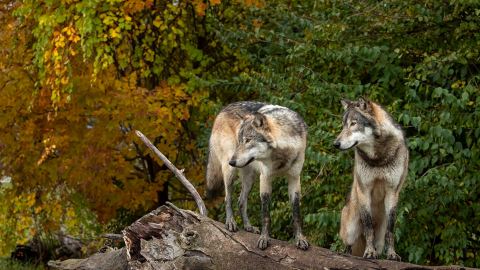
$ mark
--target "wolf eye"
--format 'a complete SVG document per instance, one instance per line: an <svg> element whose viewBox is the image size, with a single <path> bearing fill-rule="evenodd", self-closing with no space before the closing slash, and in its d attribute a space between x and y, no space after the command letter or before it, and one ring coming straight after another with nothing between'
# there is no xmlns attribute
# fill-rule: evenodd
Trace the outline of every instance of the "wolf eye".
<svg viewBox="0 0 480 270"><path fill-rule="evenodd" d="M351 126L354 126L358 123L356 121L352 121L351 124Z"/></svg>
<svg viewBox="0 0 480 270"><path fill-rule="evenodd" d="M245 138L245 143L248 143L252 140L250 138Z"/></svg>

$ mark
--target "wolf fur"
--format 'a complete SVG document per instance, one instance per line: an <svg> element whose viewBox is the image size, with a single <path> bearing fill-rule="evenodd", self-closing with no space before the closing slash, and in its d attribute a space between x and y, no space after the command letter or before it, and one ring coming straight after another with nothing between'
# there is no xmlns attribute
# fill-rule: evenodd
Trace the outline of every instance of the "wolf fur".
<svg viewBox="0 0 480 270"><path fill-rule="evenodd" d="M385 244L387 260L401 260L400 256L394 250L394 228L396 217L396 209L400 192L408 171L409 154L401 128L394 121L390 115L378 104L362 98L357 101L342 100L342 104L345 110L343 117L343 129L336 139L333 145L342 150L355 149L354 177L350 195L345 206L342 211L340 235L349 253L367 258L376 258L383 252Z"/></svg>
<svg viewBox="0 0 480 270"><path fill-rule="evenodd" d="M242 188L239 198L239 207L245 230L258 233L258 229L252 226L247 215L247 207L248 195L258 174L260 177L260 190L262 214L262 229L257 245L260 249L265 249L269 245L270 222L270 215L269 211L272 188L271 182L275 176L286 176L288 180L289 199L292 205L293 217L293 224L297 247L306 250L309 245L302 233L300 210L300 175L304 162L307 134L307 126L301 117L296 112L284 107L256 102L246 101L233 103L225 107L215 119L209 143L209 155L206 175L207 187L207 195L211 195L223 185L225 189L226 228L231 231L237 231L237 226L233 216L231 201L233 188L232 184L237 171L242 184Z"/></svg>

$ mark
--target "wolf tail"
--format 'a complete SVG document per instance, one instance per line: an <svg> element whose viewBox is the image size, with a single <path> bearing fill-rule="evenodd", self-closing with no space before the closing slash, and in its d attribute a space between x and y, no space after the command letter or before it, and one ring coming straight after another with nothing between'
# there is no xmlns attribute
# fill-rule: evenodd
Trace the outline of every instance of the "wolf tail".
<svg viewBox="0 0 480 270"><path fill-rule="evenodd" d="M206 199L212 199L220 195L223 185L223 175L222 171L221 162L215 154L214 149L210 149L209 154L207 167L206 174Z"/></svg>

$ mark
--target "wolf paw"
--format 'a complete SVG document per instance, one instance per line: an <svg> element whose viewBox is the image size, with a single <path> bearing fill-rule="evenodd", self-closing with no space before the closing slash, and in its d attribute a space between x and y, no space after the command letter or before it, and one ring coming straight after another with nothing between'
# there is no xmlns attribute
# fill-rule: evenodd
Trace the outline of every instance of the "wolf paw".
<svg viewBox="0 0 480 270"><path fill-rule="evenodd" d="M269 237L264 235L261 235L257 242L257 247L262 250L264 250L268 247L269 243Z"/></svg>
<svg viewBox="0 0 480 270"><path fill-rule="evenodd" d="M296 239L296 244L297 248L301 249L302 250L307 250L309 248L309 244L306 238L302 235L303 236L298 236Z"/></svg>
<svg viewBox="0 0 480 270"><path fill-rule="evenodd" d="M377 259L378 257L378 255L375 249L373 248L366 248L365 252L364 253L363 258L370 259Z"/></svg>
<svg viewBox="0 0 480 270"><path fill-rule="evenodd" d="M225 223L225 226L228 231L235 232L238 230L237 225L234 219L233 218L231 219L227 219Z"/></svg>
<svg viewBox="0 0 480 270"><path fill-rule="evenodd" d="M246 225L248 226L244 226L244 230L251 233L260 234L260 232L259 228L251 225Z"/></svg>
<svg viewBox="0 0 480 270"><path fill-rule="evenodd" d="M401 257L397 254L396 253L395 251L391 251L387 253L387 258L388 260L401 261Z"/></svg>

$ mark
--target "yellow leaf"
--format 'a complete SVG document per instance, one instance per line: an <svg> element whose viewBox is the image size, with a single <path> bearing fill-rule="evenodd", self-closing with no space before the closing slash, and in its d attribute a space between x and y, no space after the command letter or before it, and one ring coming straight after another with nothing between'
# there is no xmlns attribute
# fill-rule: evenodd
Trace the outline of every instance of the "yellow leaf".
<svg viewBox="0 0 480 270"><path fill-rule="evenodd" d="M81 38L77 35L74 35L70 36L69 40L75 43L77 43L80 39Z"/></svg>
<svg viewBox="0 0 480 270"><path fill-rule="evenodd" d="M45 51L44 58L44 60L45 62L49 60L51 56L51 52L52 51L49 50Z"/></svg>
<svg viewBox="0 0 480 270"><path fill-rule="evenodd" d="M69 80L70 79L66 76L64 77L62 77L61 80L61 84L65 85L68 84Z"/></svg>
<svg viewBox="0 0 480 270"><path fill-rule="evenodd" d="M161 24L162 26L162 21L160 17L158 16L157 15L153 22L153 25L158 28L160 28Z"/></svg>
<svg viewBox="0 0 480 270"><path fill-rule="evenodd" d="M109 31L111 39L112 38L121 38L120 30L117 26L117 28L110 28L110 31Z"/></svg>

